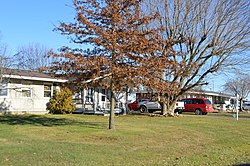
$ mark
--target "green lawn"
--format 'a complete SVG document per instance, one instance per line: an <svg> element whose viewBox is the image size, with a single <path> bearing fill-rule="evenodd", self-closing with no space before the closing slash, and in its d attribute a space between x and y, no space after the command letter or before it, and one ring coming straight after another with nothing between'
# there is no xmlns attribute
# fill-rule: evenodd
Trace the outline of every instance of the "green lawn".
<svg viewBox="0 0 250 166"><path fill-rule="evenodd" d="M218 116L200 116L184 115L178 118L160 117L153 117L138 115L134 115L120 116L115 118L116 126L116 130L111 131L107 129L108 123L108 117L85 115L48 115L44 116L28 115L1 115L0 120L0 165L25 165L39 165L43 166L50 165L66 166L73 165L104 165L129 165L133 166L138 165L221 165L229 165L250 164L250 119L246 118L238 121L232 117Z"/></svg>
<svg viewBox="0 0 250 166"><path fill-rule="evenodd" d="M235 118L237 113L235 112L213 112L215 113L210 113L207 115L212 116L219 116L230 117L234 117L235 115ZM250 112L239 112L238 115L239 118L244 118L242 119L246 118L250 118Z"/></svg>

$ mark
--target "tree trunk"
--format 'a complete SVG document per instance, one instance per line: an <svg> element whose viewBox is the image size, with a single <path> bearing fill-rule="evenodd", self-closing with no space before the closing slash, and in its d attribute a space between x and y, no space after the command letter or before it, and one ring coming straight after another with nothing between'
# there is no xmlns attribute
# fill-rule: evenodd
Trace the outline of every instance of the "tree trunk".
<svg viewBox="0 0 250 166"><path fill-rule="evenodd" d="M161 98L162 106L162 115L166 115L167 113L168 108L166 99L164 95L159 98Z"/></svg>
<svg viewBox="0 0 250 166"><path fill-rule="evenodd" d="M125 115L128 114L128 87L126 87L126 91L125 96L126 94L125 103L125 109L123 114Z"/></svg>
<svg viewBox="0 0 250 166"><path fill-rule="evenodd" d="M167 112L167 106L166 102L163 102L162 107L163 107L162 110L162 115L167 115L168 110Z"/></svg>
<svg viewBox="0 0 250 166"><path fill-rule="evenodd" d="M243 98L240 98L239 102L240 100L240 109L238 110L243 111Z"/></svg>
<svg viewBox="0 0 250 166"><path fill-rule="evenodd" d="M114 119L115 115L114 111L115 103L115 97L114 90L113 86L114 88L112 81L111 82L111 98L110 109L109 124L109 129L115 129L115 124Z"/></svg>
<svg viewBox="0 0 250 166"><path fill-rule="evenodd" d="M174 114L176 107L176 102L178 101L174 100L170 103L169 104L169 115L174 116Z"/></svg>
<svg viewBox="0 0 250 166"><path fill-rule="evenodd" d="M176 107L176 103L177 101L175 100L171 101L168 97L166 100L165 96L161 96L162 108L162 115L166 115L169 114L170 116L174 116L174 112Z"/></svg>

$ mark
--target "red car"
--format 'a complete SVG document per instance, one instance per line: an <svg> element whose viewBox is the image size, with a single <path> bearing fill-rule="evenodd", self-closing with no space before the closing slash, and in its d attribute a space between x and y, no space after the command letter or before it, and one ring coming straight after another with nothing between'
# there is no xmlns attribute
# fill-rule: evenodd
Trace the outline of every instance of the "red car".
<svg viewBox="0 0 250 166"><path fill-rule="evenodd" d="M205 98L188 98L180 100L184 102L184 106L185 108L181 111L184 112L195 112L196 115L205 115L209 112L213 112L212 104L210 100Z"/></svg>
<svg viewBox="0 0 250 166"><path fill-rule="evenodd" d="M135 100L135 101L128 104L128 107L129 111L133 110L134 111L138 111L139 110L138 105L139 102L147 101L150 99L138 99L140 100Z"/></svg>

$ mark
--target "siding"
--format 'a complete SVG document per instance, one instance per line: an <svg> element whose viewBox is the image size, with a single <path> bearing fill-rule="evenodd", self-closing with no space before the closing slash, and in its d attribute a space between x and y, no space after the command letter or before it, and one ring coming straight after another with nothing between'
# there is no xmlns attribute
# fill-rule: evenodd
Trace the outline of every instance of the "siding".
<svg viewBox="0 0 250 166"><path fill-rule="evenodd" d="M26 113L43 114L48 112L46 109L46 105L49 101L50 97L44 97L44 84L53 84L49 82L37 81L29 81L30 85L26 86L27 88L31 90L31 97L23 97L22 94L22 84L23 80L14 79L10 79L8 85L8 95L4 97L5 96L0 96L0 112L3 113L9 112L12 113Z"/></svg>

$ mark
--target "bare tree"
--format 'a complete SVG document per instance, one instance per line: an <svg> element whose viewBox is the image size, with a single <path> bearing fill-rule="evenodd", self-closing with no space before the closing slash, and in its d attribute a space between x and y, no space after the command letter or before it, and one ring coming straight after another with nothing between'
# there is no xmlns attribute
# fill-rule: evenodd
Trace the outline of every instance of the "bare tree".
<svg viewBox="0 0 250 166"><path fill-rule="evenodd" d="M153 85L155 89L159 92L165 95L162 99L165 106L163 111L164 115L168 109L173 114L175 104L178 98L187 91L197 86L208 84L203 80L211 74L229 66L236 65L242 62L243 52L249 49L250 16L249 11L250 1L246 0L160 0L148 0L144 8L144 12L153 12L157 11L160 15L160 19L147 27L150 29L154 26L163 27L162 31L158 31L161 36L165 39L165 49L161 54L169 57L168 61L172 62L169 67L169 62L162 70L162 79L154 77L151 78L156 81ZM147 86L152 85L147 82ZM166 96L168 100L164 100Z"/></svg>
<svg viewBox="0 0 250 166"><path fill-rule="evenodd" d="M7 45L6 45L2 43L0 43L0 68L8 68L13 67L13 63L14 64L11 56L7 54L10 54L8 53L8 49Z"/></svg>
<svg viewBox="0 0 250 166"><path fill-rule="evenodd" d="M160 41L155 37L156 31L154 30L142 30L143 25L149 24L151 20L157 16L157 15L146 16L141 14L140 6L141 2L140 0L105 0L101 1L97 0L74 0L74 7L76 10L76 22L72 23L61 23L57 30L61 32L64 35L70 36L72 42L80 45L89 46L89 49L75 48L62 48L60 54L54 53L52 56L59 59L51 69L53 70L61 76L66 76L70 78L70 83L76 86L86 86L87 83L97 84L110 90L111 92L111 103L109 123L109 129L114 129L114 110L115 92L120 91L124 87L135 85L136 80L142 79L138 76L144 75L147 71L147 67L143 68L140 64L145 60L145 55L151 56L148 52L153 54L162 47L156 44ZM86 81L87 79L91 81Z"/></svg>
<svg viewBox="0 0 250 166"><path fill-rule="evenodd" d="M238 73L233 79L229 79L224 85L225 92L226 91L227 91L239 97L240 105L240 110L242 110L243 104L243 100L246 99L250 92L250 75L249 75Z"/></svg>
<svg viewBox="0 0 250 166"><path fill-rule="evenodd" d="M3 80L3 77L2 76L4 72L5 69L8 68L13 68L14 66L13 57L9 55L10 53L8 52L8 48L6 44L2 43L0 43L0 84ZM18 54L18 53L14 55L14 56Z"/></svg>
<svg viewBox="0 0 250 166"><path fill-rule="evenodd" d="M12 68L14 63L13 62L12 57L10 57L8 52L7 45L2 43L0 43L0 94L3 95L1 94L6 94L7 92L7 83L9 80L9 78L6 78L4 75L7 68ZM4 110L8 107L3 101L0 105L0 108Z"/></svg>
<svg viewBox="0 0 250 166"><path fill-rule="evenodd" d="M20 69L31 70L35 70L40 71L47 67L52 63L53 59L54 58L49 57L48 54L51 50L51 49L46 48L46 47L39 44L30 44L26 46L21 46L18 50L19 54L18 54L15 56L14 57L16 65L16 68Z"/></svg>

